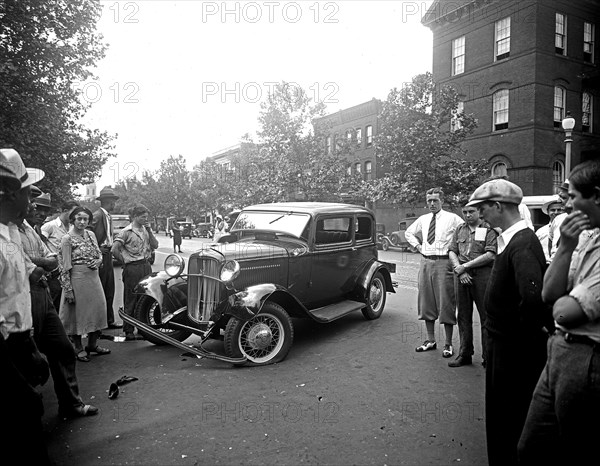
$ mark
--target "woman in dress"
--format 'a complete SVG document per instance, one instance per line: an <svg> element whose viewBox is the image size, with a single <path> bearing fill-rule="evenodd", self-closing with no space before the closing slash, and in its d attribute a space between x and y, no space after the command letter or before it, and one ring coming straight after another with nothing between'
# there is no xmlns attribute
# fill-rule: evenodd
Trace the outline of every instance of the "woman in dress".
<svg viewBox="0 0 600 466"><path fill-rule="evenodd" d="M94 353L100 355L109 354L110 350L97 345L101 329L107 328L106 309L106 303L103 290L99 276L98 269L102 264L102 254L97 243L94 233L86 229L92 217L92 212L84 207L77 207L69 214L69 219L72 226L67 234L62 237L59 255L60 279L63 288L59 315L66 331L73 342L79 361L90 362L89 354ZM83 334L88 334L88 344L84 349L82 345L82 338Z"/></svg>

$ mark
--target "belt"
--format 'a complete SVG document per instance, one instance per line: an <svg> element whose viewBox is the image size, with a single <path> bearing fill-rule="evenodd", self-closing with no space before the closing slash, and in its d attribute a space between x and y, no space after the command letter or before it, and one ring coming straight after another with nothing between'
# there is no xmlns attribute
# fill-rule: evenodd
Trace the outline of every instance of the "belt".
<svg viewBox="0 0 600 466"><path fill-rule="evenodd" d="M50 272L49 271L48 277L53 278L58 278L60 274L60 270L58 268L54 270Z"/></svg>
<svg viewBox="0 0 600 466"><path fill-rule="evenodd" d="M140 260L129 262L125 264L125 266L130 265L136 265L145 264L149 263L148 259L140 259Z"/></svg>
<svg viewBox="0 0 600 466"><path fill-rule="evenodd" d="M573 334L569 332L565 332L557 327L554 335L562 336L566 342L573 343L580 343L592 346L596 346L600 348L600 344L592 339L586 336Z"/></svg>
<svg viewBox="0 0 600 466"><path fill-rule="evenodd" d="M424 258L432 260L436 260L449 259L449 256L447 255L427 255L421 254Z"/></svg>

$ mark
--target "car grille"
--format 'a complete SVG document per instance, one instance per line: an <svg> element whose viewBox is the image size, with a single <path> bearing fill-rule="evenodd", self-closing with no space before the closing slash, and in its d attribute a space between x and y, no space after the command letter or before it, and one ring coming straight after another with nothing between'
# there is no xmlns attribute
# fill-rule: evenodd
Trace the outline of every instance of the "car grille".
<svg viewBox="0 0 600 466"><path fill-rule="evenodd" d="M194 320L198 322L205 322L209 320L224 295L224 287L219 281L214 279L219 277L221 265L218 260L191 256L188 268L188 315ZM191 276L195 274L199 274L202 276Z"/></svg>

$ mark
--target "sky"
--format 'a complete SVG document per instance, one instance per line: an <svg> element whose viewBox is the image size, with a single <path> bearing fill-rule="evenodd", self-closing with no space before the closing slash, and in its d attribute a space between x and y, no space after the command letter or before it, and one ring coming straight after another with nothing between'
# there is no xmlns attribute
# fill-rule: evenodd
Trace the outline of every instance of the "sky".
<svg viewBox="0 0 600 466"><path fill-rule="evenodd" d="M102 0L103 12L97 27L110 47L94 71L97 78L75 84L93 105L83 121L87 126L118 134L115 144L116 158L109 159L97 184L99 190L129 176L139 176L143 170L156 170L169 155L183 155L190 169L204 158L238 143L244 134L255 135L261 102L277 82L285 81L301 88L314 100L325 102L329 114L374 98L385 100L390 89L401 86L415 75L432 70L432 32L419 23L432 1L381 1L359 0L325 1L213 1Z"/></svg>

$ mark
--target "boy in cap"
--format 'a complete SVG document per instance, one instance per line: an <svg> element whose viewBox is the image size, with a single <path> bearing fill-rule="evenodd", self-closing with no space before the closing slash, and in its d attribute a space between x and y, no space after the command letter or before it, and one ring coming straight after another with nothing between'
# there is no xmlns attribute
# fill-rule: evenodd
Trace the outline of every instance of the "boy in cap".
<svg viewBox="0 0 600 466"><path fill-rule="evenodd" d="M554 197L542 205L541 209L543 213L549 216L550 220L548 224L541 227L536 231L536 235L540 241L548 264L550 261L550 254L552 242L549 238L549 233L552 223L557 216L563 212L563 202L559 196L554 196Z"/></svg>
<svg viewBox="0 0 600 466"><path fill-rule="evenodd" d="M515 184L503 179L497 179L485 183L475 190L467 206L476 206L482 218L493 227L503 229L497 240L498 249L485 295L487 343L486 393L485 400L488 459L491 466L513 464L517 462L517 444L524 424L532 394L545 362L547 334L543 328L549 316L548 311L541 298L542 283L546 262L541 245L534 233L521 218L518 207L523 197L522 190Z"/></svg>

